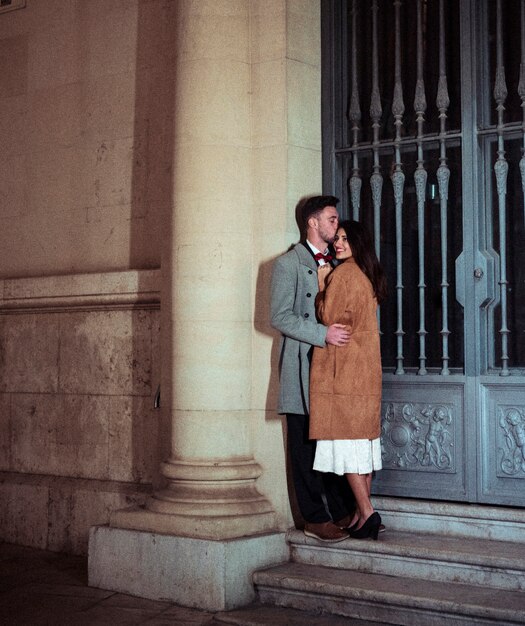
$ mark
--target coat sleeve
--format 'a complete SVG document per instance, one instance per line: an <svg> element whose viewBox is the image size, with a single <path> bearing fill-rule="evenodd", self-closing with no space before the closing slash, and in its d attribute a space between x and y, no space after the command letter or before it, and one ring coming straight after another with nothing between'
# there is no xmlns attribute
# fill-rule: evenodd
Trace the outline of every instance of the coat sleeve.
<svg viewBox="0 0 525 626"><path fill-rule="evenodd" d="M315 303L317 315L319 319L323 324L330 325L336 323L342 323L350 301L347 282L342 278L340 273L334 271L328 276L325 290L317 294Z"/></svg>
<svg viewBox="0 0 525 626"><path fill-rule="evenodd" d="M296 266L280 256L274 263L271 284L271 300L270 304L271 314L271 326L280 331L283 335L308 344L324 347L326 338L327 327L317 322L312 314L308 319L294 311L295 300L298 284L298 275Z"/></svg>

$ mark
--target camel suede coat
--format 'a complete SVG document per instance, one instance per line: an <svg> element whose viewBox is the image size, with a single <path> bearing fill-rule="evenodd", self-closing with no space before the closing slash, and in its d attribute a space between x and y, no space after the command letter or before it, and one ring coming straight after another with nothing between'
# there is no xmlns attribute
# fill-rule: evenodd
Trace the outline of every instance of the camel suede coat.
<svg viewBox="0 0 525 626"><path fill-rule="evenodd" d="M343 346L328 345L324 348L314 348L311 367L310 386L310 438L323 440L346 439L374 439L380 436L380 411L382 376L379 336L376 313L377 304L371 283L351 257L336 268L328 277L325 291L319 293L316 298L316 309L319 320L326 325L337 323L345 324L351 332L350 342Z"/></svg>

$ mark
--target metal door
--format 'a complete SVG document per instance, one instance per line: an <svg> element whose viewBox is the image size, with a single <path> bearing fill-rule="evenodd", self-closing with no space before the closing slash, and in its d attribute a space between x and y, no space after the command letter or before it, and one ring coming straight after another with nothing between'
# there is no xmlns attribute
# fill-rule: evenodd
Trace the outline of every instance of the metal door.
<svg viewBox="0 0 525 626"><path fill-rule="evenodd" d="M376 249L389 277L390 297L379 313L384 371L382 418L383 469L373 482L376 494L525 506L525 157L525 0L324 0L322 4L323 32L323 150L325 190L341 197L343 214L366 222L374 234Z"/></svg>

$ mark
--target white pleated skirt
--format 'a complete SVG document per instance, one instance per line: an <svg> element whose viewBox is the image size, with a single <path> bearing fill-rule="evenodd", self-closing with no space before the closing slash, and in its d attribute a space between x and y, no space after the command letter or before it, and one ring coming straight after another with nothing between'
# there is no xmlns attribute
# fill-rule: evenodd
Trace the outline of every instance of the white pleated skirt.
<svg viewBox="0 0 525 626"><path fill-rule="evenodd" d="M380 438L372 440L365 439L353 440L317 440L313 469L322 472L329 472L341 475L348 473L366 474L382 469Z"/></svg>

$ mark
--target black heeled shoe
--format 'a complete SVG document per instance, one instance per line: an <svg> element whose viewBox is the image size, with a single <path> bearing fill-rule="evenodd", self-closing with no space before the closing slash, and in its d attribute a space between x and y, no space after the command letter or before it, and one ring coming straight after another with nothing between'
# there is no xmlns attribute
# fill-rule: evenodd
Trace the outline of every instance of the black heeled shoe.
<svg viewBox="0 0 525 626"><path fill-rule="evenodd" d="M381 519L380 515L375 511L365 522L359 529L349 529L349 537L357 539L365 539L370 537L376 541L378 537L379 529L381 523Z"/></svg>

